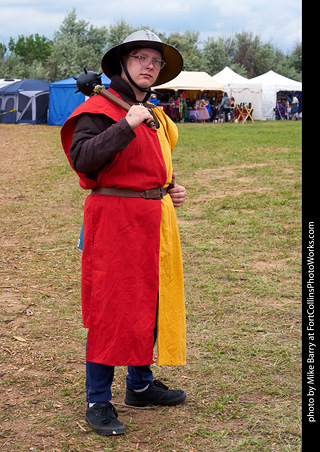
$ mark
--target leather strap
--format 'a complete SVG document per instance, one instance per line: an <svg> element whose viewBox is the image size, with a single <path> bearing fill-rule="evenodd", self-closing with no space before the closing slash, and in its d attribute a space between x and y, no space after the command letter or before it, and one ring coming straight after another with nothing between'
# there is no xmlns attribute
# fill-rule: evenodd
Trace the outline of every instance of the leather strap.
<svg viewBox="0 0 320 452"><path fill-rule="evenodd" d="M160 187L148 190L142 191L135 191L127 189L121 188L98 187L91 190L91 194L95 195L98 194L110 196L122 197L139 198L158 200L163 198L168 192L168 187L164 188Z"/></svg>

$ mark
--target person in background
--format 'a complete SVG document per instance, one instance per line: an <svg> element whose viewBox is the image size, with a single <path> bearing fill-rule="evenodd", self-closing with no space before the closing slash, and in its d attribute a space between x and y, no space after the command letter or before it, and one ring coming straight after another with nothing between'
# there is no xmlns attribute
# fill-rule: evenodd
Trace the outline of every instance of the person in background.
<svg viewBox="0 0 320 452"><path fill-rule="evenodd" d="M224 118L223 119L227 124L229 117L228 119L229 112L230 114L231 101L226 92L224 92L224 95L221 102L220 107L222 109Z"/></svg>
<svg viewBox="0 0 320 452"><path fill-rule="evenodd" d="M157 99L157 95L155 94L151 94L150 99L149 99L151 103L152 103L157 106L160 102L161 101Z"/></svg>
<svg viewBox="0 0 320 452"><path fill-rule="evenodd" d="M199 109L199 114L198 118L201 123L205 123L209 118L210 120L210 116L208 112L207 107L208 102L206 102L203 98L200 102Z"/></svg>
<svg viewBox="0 0 320 452"><path fill-rule="evenodd" d="M208 99L207 102L206 108L208 112L209 116L209 119L206 121L209 122L211 121L211 114L212 114L211 110L211 106L210 99Z"/></svg>
<svg viewBox="0 0 320 452"><path fill-rule="evenodd" d="M182 258L175 208L184 204L187 190L175 182L171 156L178 138L177 127L163 110L148 102L152 85L164 83L176 77L183 68L182 56L175 48L162 42L159 37L149 30L141 30L131 34L120 44L112 48L104 55L101 65L104 72L112 80L108 91L132 105L127 113L99 95L92 96L74 111L61 130L62 145L72 168L79 176L81 188L91 191L85 202L84 213L84 234L82 260L82 311L84 328L88 328L86 355L86 386L87 398L86 421L100 435L119 435L125 433L125 427L120 421L115 407L111 403L114 366L128 366L125 401L128 405L140 407L150 405L172 406L184 402L187 396L183 390L170 388L154 378L151 367L155 340L157 341L157 365L186 365L186 351L185 309ZM153 120L154 128L147 127L145 120Z"/></svg>
<svg viewBox="0 0 320 452"><path fill-rule="evenodd" d="M290 119L298 119L298 112L299 102L295 94L292 95L291 108L290 115Z"/></svg>
<svg viewBox="0 0 320 452"><path fill-rule="evenodd" d="M278 103L275 109L275 112L276 120L285 120L286 118L286 108L280 103Z"/></svg>
<svg viewBox="0 0 320 452"><path fill-rule="evenodd" d="M236 110L237 109L235 99L232 95L230 98L231 102L230 107L230 118L233 122L237 117Z"/></svg>

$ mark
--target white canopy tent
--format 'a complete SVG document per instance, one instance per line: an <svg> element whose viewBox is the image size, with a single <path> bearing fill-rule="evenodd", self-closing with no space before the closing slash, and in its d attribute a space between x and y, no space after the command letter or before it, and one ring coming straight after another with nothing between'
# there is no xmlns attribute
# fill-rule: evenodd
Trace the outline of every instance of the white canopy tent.
<svg viewBox="0 0 320 452"><path fill-rule="evenodd" d="M160 105L165 109L167 114L174 120L179 118L182 120L188 119L197 120L197 111L195 107L202 97L213 97L211 98L221 97L224 90L223 85L216 81L206 72L186 71L182 71L176 78L164 84L160 85L154 87L155 91L163 91L163 94L167 95L163 97ZM172 91L176 92L176 96L172 96ZM179 102L176 98L173 102L173 97L179 98Z"/></svg>
<svg viewBox="0 0 320 452"><path fill-rule="evenodd" d="M223 69L223 70L216 74L213 78L223 85L233 83L247 83L248 79L238 74L231 69L227 66Z"/></svg>
<svg viewBox="0 0 320 452"><path fill-rule="evenodd" d="M254 78L250 79L250 83L257 83L262 85L262 113L263 119L274 119L274 108L276 107L277 99L277 93L281 91L302 91L302 83L285 77L274 72L271 70L264 74Z"/></svg>
<svg viewBox="0 0 320 452"><path fill-rule="evenodd" d="M204 72L182 71L177 77L170 81L164 84L154 87L155 90L172 90L177 91L181 90L190 91L224 91L224 88L222 84L215 80L208 74Z"/></svg>
<svg viewBox="0 0 320 452"><path fill-rule="evenodd" d="M254 107L251 115L254 120L261 120L263 116L262 115L262 87L261 83L255 83L238 74L226 66L223 70L216 74L213 78L219 82L224 86L224 91L226 91L229 96L234 96L236 104L250 104Z"/></svg>
<svg viewBox="0 0 320 452"><path fill-rule="evenodd" d="M4 87L8 85L17 81L19 81L22 79L5 78L7 79L0 79L0 88Z"/></svg>
<svg viewBox="0 0 320 452"><path fill-rule="evenodd" d="M229 95L234 97L236 104L247 104L247 105L251 104L253 108L251 115L254 120L263 120L263 103L262 97L263 93L261 84L255 84L248 82L247 84L239 83L229 83L227 91Z"/></svg>

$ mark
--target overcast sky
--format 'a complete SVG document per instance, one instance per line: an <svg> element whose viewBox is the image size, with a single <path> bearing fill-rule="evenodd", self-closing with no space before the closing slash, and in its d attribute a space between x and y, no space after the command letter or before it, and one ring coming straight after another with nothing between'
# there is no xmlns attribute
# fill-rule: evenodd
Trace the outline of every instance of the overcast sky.
<svg viewBox="0 0 320 452"><path fill-rule="evenodd" d="M58 30L66 15L76 8L77 19L84 19L94 26L109 26L123 20L131 26L148 26L159 32L164 32L168 35L172 32L199 31L201 41L210 36L217 37L245 31L258 35L263 43L270 42L286 53L291 53L296 43L302 41L302 0L171 0L167 1L137 0L57 0L53 1L35 0L15 0L5 1L1 0L0 25L0 42L7 44L10 37L16 38L20 35L28 36L37 33L51 39L54 32Z"/></svg>

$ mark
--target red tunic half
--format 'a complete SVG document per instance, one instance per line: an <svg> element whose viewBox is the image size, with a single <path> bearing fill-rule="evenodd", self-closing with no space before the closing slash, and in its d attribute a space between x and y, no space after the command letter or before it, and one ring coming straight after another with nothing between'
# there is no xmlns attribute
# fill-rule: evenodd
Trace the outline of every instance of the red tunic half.
<svg viewBox="0 0 320 452"><path fill-rule="evenodd" d="M86 200L84 211L84 241L82 259L82 307L84 327L89 328L87 348L87 360L108 365L143 365L153 363L154 332L159 288L159 270L160 246L160 228L164 204L171 217L174 210L170 195L166 195L165 205L161 200L151 200L100 195L89 195ZM78 173L81 187L88 190L97 186L124 188L138 191L167 186L171 176L168 172L157 130L150 129L142 123L135 131L136 137L125 150L119 152L110 164L106 165L100 174L97 182L90 180L82 173ZM61 136L63 147L70 162L69 153L77 115L87 112L106 115L117 122L127 114L99 95L91 98L79 107L75 111L62 127ZM167 364L185 364L172 357ZM171 342L174 356L175 342ZM183 336L179 341L185 342Z"/></svg>

